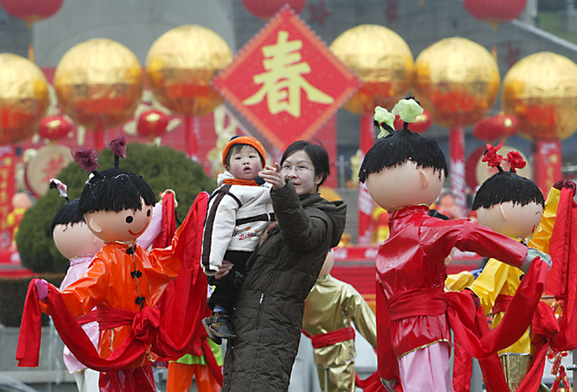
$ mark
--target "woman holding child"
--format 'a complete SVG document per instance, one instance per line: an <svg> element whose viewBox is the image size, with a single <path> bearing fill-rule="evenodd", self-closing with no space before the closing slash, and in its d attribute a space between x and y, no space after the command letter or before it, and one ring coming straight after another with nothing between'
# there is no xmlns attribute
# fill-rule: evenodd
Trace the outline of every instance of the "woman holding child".
<svg viewBox="0 0 577 392"><path fill-rule="evenodd" d="M275 167L267 166L258 174L267 182L272 185L271 198L277 222L262 239L260 245L247 262L247 275L238 295L232 319L232 325L237 337L229 340L224 367L224 379L222 391L287 391L290 375L300 340L305 299L314 284L329 249L337 245L344 230L346 217L346 206L342 201L328 202L319 195L318 189L330 172L328 153L322 146L304 141L296 141L287 148L279 163Z"/></svg>

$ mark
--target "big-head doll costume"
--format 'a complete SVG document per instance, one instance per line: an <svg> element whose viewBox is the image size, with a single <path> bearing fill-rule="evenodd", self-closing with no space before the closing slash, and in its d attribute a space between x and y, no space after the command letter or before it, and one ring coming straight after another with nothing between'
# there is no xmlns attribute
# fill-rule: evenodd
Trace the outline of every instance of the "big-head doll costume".
<svg viewBox="0 0 577 392"><path fill-rule="evenodd" d="M398 111L405 122L404 129L393 132L382 138L367 152L359 173L360 182L365 182L373 200L390 213L389 223L390 237L380 246L376 260L377 274L377 329L379 372L384 388L404 391L452 391L449 362L450 348L450 327L460 339L467 340L466 346L477 356L487 355L519 334L517 322L503 326L493 336L494 340L478 339L472 331L475 318L475 307L470 296L444 292L445 259L454 247L464 251L473 251L482 256L497 257L504 262L527 269L535 255L528 255L527 247L468 220L441 220L429 216L429 207L439 195L447 172L444 156L435 141L427 139L409 130L403 106L417 114L418 110L411 99L392 110ZM527 277L535 289L522 298L526 313L517 318L528 325L539 299L547 269L538 262ZM377 119L378 124L386 128L384 122ZM461 322L457 314L467 322Z"/></svg>
<svg viewBox="0 0 577 392"><path fill-rule="evenodd" d="M149 224L155 199L151 188L140 176L114 168L96 173L95 157L91 151L83 157L93 175L85 186L79 201L79 208L92 232L106 243L101 251L97 253L85 274L61 291L43 281L36 280L31 283L24 312L17 356L21 366L37 366L39 304L35 298L37 294L45 311L53 316L55 325L64 342L82 363L101 372L100 391L155 391L150 362L151 352L175 359L188 352L194 331L183 331L180 322L194 323L186 317L195 317L199 312L200 306L194 304L206 297L206 284L200 290L195 299L194 282L199 270L200 239L206 206L206 194L197 199L185 221L176 234L171 247L147 252L135 242ZM75 319L91 311L97 307L97 318L101 332L97 354ZM169 305L166 314L162 314L154 307L170 280L181 272L183 281L174 291L183 294L178 300L178 309L174 309L175 305ZM188 263L181 266L181 260L185 259L183 246L197 261L196 269Z"/></svg>

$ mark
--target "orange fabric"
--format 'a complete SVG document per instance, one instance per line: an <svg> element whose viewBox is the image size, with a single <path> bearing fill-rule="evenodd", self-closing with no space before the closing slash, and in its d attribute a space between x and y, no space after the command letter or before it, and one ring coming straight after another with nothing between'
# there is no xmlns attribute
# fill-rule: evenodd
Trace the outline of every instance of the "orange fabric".
<svg viewBox="0 0 577 392"><path fill-rule="evenodd" d="M145 305L154 306L163 292L171 278L175 278L178 273L180 261L172 256L172 251L164 249L154 250L148 253L137 244L134 258L126 253L128 245L120 243L106 243L101 251L95 256L89 269L85 275L61 292L62 299L74 317L80 316L87 313L99 304L111 308L138 311L140 306L134 301L139 295L145 297ZM98 350L101 358L107 358L131 332L131 324L101 331ZM133 363L134 368L149 363L146 353ZM137 279L132 277L130 273L136 269L143 272L142 276Z"/></svg>
<svg viewBox="0 0 577 392"><path fill-rule="evenodd" d="M228 178L224 180L223 181L224 184L233 185L256 186L260 186L259 185L255 180L248 180L232 178Z"/></svg>
<svg viewBox="0 0 577 392"><path fill-rule="evenodd" d="M196 380L196 387L199 392L216 392L220 391L220 386L214 378L206 365L193 364L195 365L182 364L177 362L169 362L168 369L168 375L166 387L166 392L184 392L188 391L194 377Z"/></svg>

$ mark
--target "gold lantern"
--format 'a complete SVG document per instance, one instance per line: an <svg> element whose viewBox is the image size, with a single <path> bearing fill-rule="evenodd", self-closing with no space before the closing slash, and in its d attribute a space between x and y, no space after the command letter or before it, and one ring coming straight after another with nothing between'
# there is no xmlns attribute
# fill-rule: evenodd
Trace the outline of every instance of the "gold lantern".
<svg viewBox="0 0 577 392"><path fill-rule="evenodd" d="M343 107L356 114L372 114L376 105L382 106L390 110L398 100L405 97L410 86L413 72L413 56L406 42L395 32L385 27L377 25L363 24L350 29L344 32L333 41L330 48L337 57L352 69L363 82L362 86Z"/></svg>
<svg viewBox="0 0 577 392"><path fill-rule="evenodd" d="M539 139L565 139L574 134L577 128L577 66L574 62L563 56L549 52L539 52L524 58L511 67L503 81L502 104L505 112L514 114L519 120L519 133L523 136L532 140Z"/></svg>
<svg viewBox="0 0 577 392"><path fill-rule="evenodd" d="M23 140L34 134L37 129L40 120L44 115L49 105L49 99L48 82L39 67L29 60L17 55L9 53L0 53L0 145Z"/></svg>
<svg viewBox="0 0 577 392"><path fill-rule="evenodd" d="M465 38L454 37L443 39L425 49L416 59L413 86L415 97L428 112L432 115L433 121L448 128L468 126L483 118L493 106L497 98L500 82L500 77L497 63L489 51L480 45Z"/></svg>
<svg viewBox="0 0 577 392"><path fill-rule="evenodd" d="M210 83L216 73L229 64L233 58L231 50L225 41L219 35L208 29L197 25L183 25L167 32L158 38L153 44L148 53L146 61L146 73L149 86L155 97L160 103L176 113L187 116L201 116L209 113L224 100L213 88Z"/></svg>
<svg viewBox="0 0 577 392"><path fill-rule="evenodd" d="M54 78L54 86L61 109L78 123L90 129L101 130L121 125L132 117L136 108L140 101L143 87L142 68L137 58L130 50L120 43L104 38L97 38L80 43L69 50L62 58L57 66Z"/></svg>

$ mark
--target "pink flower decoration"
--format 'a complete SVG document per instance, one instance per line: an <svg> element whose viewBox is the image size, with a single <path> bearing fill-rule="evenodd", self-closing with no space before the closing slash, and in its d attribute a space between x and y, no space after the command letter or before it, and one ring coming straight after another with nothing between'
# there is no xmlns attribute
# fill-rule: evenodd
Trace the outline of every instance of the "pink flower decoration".
<svg viewBox="0 0 577 392"><path fill-rule="evenodd" d="M81 148L75 152L73 159L88 173L97 170L99 165L98 160L99 155L97 151L91 148Z"/></svg>
<svg viewBox="0 0 577 392"><path fill-rule="evenodd" d="M126 136L124 135L120 135L120 136L111 142L110 145L111 150L113 151L115 155L124 159L126 158Z"/></svg>

